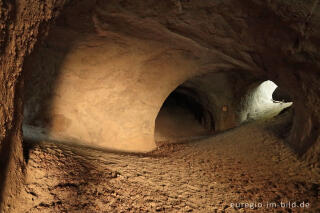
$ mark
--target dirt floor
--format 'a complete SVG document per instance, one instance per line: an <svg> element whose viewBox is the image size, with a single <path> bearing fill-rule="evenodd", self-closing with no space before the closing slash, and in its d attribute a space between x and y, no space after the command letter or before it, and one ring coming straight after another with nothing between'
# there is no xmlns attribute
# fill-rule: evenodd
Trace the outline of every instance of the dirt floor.
<svg viewBox="0 0 320 213"><path fill-rule="evenodd" d="M248 123L238 128L195 142L184 144L173 144L161 147L154 152L142 155L107 152L82 146L73 146L50 142L25 142L25 154L28 160L26 171L27 175L25 187L13 212L82 212L86 213L97 212L245 212L320 212L320 174L319 169L311 167L298 160L296 156L287 148L282 138L287 134L288 126L288 113L272 119L256 122ZM284 207L291 202L302 206L294 208Z"/></svg>
<svg viewBox="0 0 320 213"><path fill-rule="evenodd" d="M161 108L156 120L155 125L155 140L157 145L161 145L171 143L180 143L191 139L203 138L201 137L214 133L211 133L203 127L191 112L185 108L177 106L172 107Z"/></svg>

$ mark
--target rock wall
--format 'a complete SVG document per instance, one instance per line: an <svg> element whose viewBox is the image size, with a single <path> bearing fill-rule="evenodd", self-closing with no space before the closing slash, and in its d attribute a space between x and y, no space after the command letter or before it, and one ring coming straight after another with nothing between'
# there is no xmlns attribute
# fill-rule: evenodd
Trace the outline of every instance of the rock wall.
<svg viewBox="0 0 320 213"><path fill-rule="evenodd" d="M12 1L0 0L0 7L0 77L0 161L0 212L8 212L10 207L14 204L13 199L19 194L19 190L23 177L24 159L23 159L21 142L22 140L21 131L23 106L22 105L22 99L23 79L22 68L25 56L30 53L39 37L44 37L47 27L58 14L64 2L63 0L46 3L38 0Z"/></svg>
<svg viewBox="0 0 320 213"><path fill-rule="evenodd" d="M252 19L247 23L250 23L249 34L252 41L254 41L255 50L252 54L253 57L271 80L294 96L293 100L295 113L293 127L288 141L291 146L301 154L305 153L308 149L314 145L320 134L319 127L320 116L319 111L320 92L319 69L319 30L319 25L320 13L318 1L308 1L304 2L292 1L276 1L271 3L265 4L259 1L242 1L241 6L249 15L247 20Z"/></svg>
<svg viewBox="0 0 320 213"><path fill-rule="evenodd" d="M22 177L23 160L21 144L22 103L21 98L22 78L32 76L30 82L41 84L53 81L52 86L59 92L47 98L50 105L64 101L86 100L98 106L101 111L108 110L112 118L112 123L101 117L99 112L93 111L95 118L88 122L98 121L110 126L108 130L102 129L100 134L107 134L127 146L124 141L129 138L138 143L148 144L148 150L154 146L151 141L154 124L150 121L143 123L146 114L155 117L166 97L179 85L191 78L209 72L243 72L262 80L271 80L293 96L295 114L291 131L288 141L300 154L307 153L307 159L314 161L318 159L318 145L315 147L320 134L320 77L319 73L320 13L318 1L291 1L231 0L224 1L172 0L160 1L154 0L90 1L92 0L70 1L50 34L50 39L38 47L36 52L28 60L22 73L23 60L32 50L37 40L43 37L52 19L61 11L64 0L45 2L37 0L24 0L13 2L1 0L0 5L0 100L0 124L1 178L0 182L1 212L6 212L18 190ZM79 119L76 115L87 115L81 111L83 102L77 101L78 106L69 102L67 107L49 111L57 116L57 124L49 127L57 130L66 129L87 138L92 133L75 130L87 128L82 122L73 125L61 112L72 110L74 120ZM105 90L111 90L118 89L107 98L113 103L121 103L116 101L121 96L123 105L105 108L103 103L97 103L96 97L103 97ZM121 133L127 136L115 135L115 129L123 129L122 123L128 120L135 120L140 116L142 121L134 126L126 126ZM38 66L45 66L38 70L47 70L48 75L43 82L35 82L34 75L37 71ZM121 118L116 122L117 113L121 108L128 116L125 121ZM140 91L155 90L150 95L141 97ZM118 79L122 79L123 85L114 86ZM143 137L136 135L136 131L143 131ZM84 53L91 56L81 61ZM81 88L76 91L72 85L77 85ZM55 84L59 79L66 84ZM96 96L88 89L95 89ZM62 70L57 77L51 76ZM46 85L39 88L51 89ZM127 112L129 104L131 113ZM65 97L58 96L65 93ZM91 88L87 85L96 85Z"/></svg>
<svg viewBox="0 0 320 213"><path fill-rule="evenodd" d="M25 103L25 124L41 127L57 140L69 141L116 150L136 152L143 152L155 149L154 133L155 129L155 121L162 105L171 92L184 83L198 90L198 94L207 94L206 108L214 113L216 130L221 131L236 126L235 118L232 106L223 113L222 106L231 105L233 98L233 91L229 87L230 83L224 73L216 73L227 64L216 56L221 54L204 47L200 46L193 41L172 32L155 20L142 18L140 14L115 13L111 11L115 5L122 7L122 5L99 2L95 5L86 0L73 6L67 7L66 11L52 28L46 41L42 43L26 61L23 71L27 72ZM112 29L129 21L128 26L133 28L128 32L121 32L126 28ZM209 60L214 67L202 68ZM164 10L168 5L157 5ZM133 27L141 28L138 33ZM109 13L115 16L109 18ZM215 57L217 62L212 61ZM130 12L140 12L134 10Z"/></svg>
<svg viewBox="0 0 320 213"><path fill-rule="evenodd" d="M79 142L101 147L126 151L149 151L155 148L153 136L155 118L166 96L187 78L189 74L195 73L196 69L194 63L177 51L173 50L171 59L167 54L168 46L162 43L143 41L131 38L124 38L100 37L94 34L80 35L72 31L60 30L54 33L54 41L50 42L26 62L26 69L32 73L32 77L27 83L27 88L32 87L26 96L26 124L37 125L49 130L52 135L60 134L62 138L72 139ZM72 44L65 55L67 41L62 38L67 38L69 33ZM41 81L45 78L47 82ZM82 37L77 40L77 36ZM49 75L53 79L48 79ZM48 89L47 85L51 85Z"/></svg>
<svg viewBox="0 0 320 213"><path fill-rule="evenodd" d="M201 71L200 66L194 55L185 55L169 46L164 42L157 42L144 39L131 38L121 34L101 36L94 31L81 33L74 29L57 26L52 29L48 38L26 61L24 69L28 74L25 90L25 125L41 127L50 136L56 140L79 143L121 151L141 152L150 151L155 148L154 134L156 118L164 102L171 92L179 86L185 88L182 92L193 98L204 107L206 115L202 124L210 129L211 119L216 132L222 131L238 125L235 101L235 93L238 88L233 87L233 83L245 85L256 79L248 73L241 74L250 76L244 79L234 77L232 73L218 72L211 70ZM25 127L25 137L30 135L29 129Z"/></svg>

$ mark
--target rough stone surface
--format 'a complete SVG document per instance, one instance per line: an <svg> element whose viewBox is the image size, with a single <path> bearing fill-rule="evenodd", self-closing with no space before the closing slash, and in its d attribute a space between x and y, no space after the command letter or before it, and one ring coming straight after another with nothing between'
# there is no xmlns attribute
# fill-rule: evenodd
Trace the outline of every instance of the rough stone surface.
<svg viewBox="0 0 320 213"><path fill-rule="evenodd" d="M52 86L66 93L65 97L48 97L49 101L58 101L75 100L66 84L46 84L53 80L65 79L82 87L73 94L97 104L95 97L85 86L95 84L100 87L96 80L103 76L113 78L115 83L120 79L124 80L121 89L114 92L114 96L107 96L117 104L113 113L107 115L115 116L120 111L128 115L127 120L136 120L117 136L112 136L118 131L122 130L121 124L125 118L119 117L119 121L104 119L101 123L110 125L110 130L100 134L109 134L122 145L129 138L147 150L154 148L153 136L155 118L166 97L179 85L193 77L210 72L241 73L241 79L252 79L242 86L235 83L234 103L238 103L237 94L245 94L253 83L270 79L292 96L294 103L294 114L292 127L287 138L288 144L308 162L315 165L319 162L320 124L320 50L320 9L318 0L277 0L273 1L251 0L213 0L170 0L160 1L156 0L118 1L88 0L70 1L62 10L65 0L44 1L36 0L28 0L14 1L0 0L0 160L0 212L7 212L19 190L25 171L21 145L22 99L23 79L35 80L33 74L40 69L30 70L33 60L35 67L42 65L41 61L47 62L41 70L49 70L48 75L41 79L44 92ZM76 129L65 115L54 112L57 125L49 126L59 131L67 128L87 138L90 132L75 131ZM49 39L42 44L38 43L36 50L24 65L24 58L32 52L37 41L41 40L49 32ZM94 64L78 61L85 52L90 55ZM48 26L61 11L60 19L49 31ZM109 66L102 72L97 72L97 67L104 68L105 63ZM112 81L107 81L106 87L112 89ZM123 98L122 105L118 105L117 98ZM91 72L86 72L82 67L90 67ZM101 122L99 115L91 118ZM55 71L65 71L54 77ZM76 105L61 110L76 109ZM42 57L36 57L44 50ZM136 115L142 118L138 123ZM76 64L84 65L77 69ZM94 130L93 137L99 134ZM140 93L151 90L155 92ZM128 150L136 149L134 145ZM229 118L221 120L233 121ZM128 105L132 107L128 112ZM102 50L101 54L96 53Z"/></svg>
<svg viewBox="0 0 320 213"><path fill-rule="evenodd" d="M252 79L244 84L242 88L226 89L214 103L223 105L223 98L237 102L236 93L245 93L247 87L255 82L270 79L283 88L294 97L296 114L289 143L302 154L310 148L319 136L318 124L319 120L318 109L319 93L316 28L318 17L317 2L308 1L304 3L278 1L267 3L256 1L243 1L239 2L227 1L167 1L161 3L153 1L131 3L127 1L83 1L68 5L57 23L52 29L49 37L26 62L25 70L31 77L30 84L37 89L31 90L33 95L42 87L41 95L26 104L30 114L42 119L45 126L54 132L59 132L78 141L114 149L126 149L130 151L146 151L154 149L154 123L161 106L167 96L180 84L194 77L207 73L235 73L243 79ZM228 113L222 113L218 105L216 109L216 122L221 130L236 126L235 114L236 106L228 104L229 109ZM218 77L211 85L221 85L220 90L228 87ZM39 106L39 97L45 97L43 106ZM234 80L227 79L227 84L232 84ZM46 77L44 81L39 73ZM217 90L212 91L218 96Z"/></svg>
<svg viewBox="0 0 320 213"><path fill-rule="evenodd" d="M24 159L23 161L21 143L22 139L21 135L22 115L23 108L22 105L22 94L21 90L23 86L22 68L24 59L32 50L39 37L43 37L47 26L62 8L61 7L65 0L53 1L47 4L41 1L35 0L17 1L17 2L2 0L0 2L0 83L0 154L1 158L0 165L0 212L6 212L13 203L13 199L19 192L20 184L23 177Z"/></svg>
<svg viewBox="0 0 320 213"><path fill-rule="evenodd" d="M272 120L247 124L236 129L189 144L164 146L150 154L138 155L108 153L102 150L93 149L89 147L71 146L67 144L44 142L28 142L26 152L28 161L26 176L26 183L16 207L12 212L44 213L51 212L205 212L318 212L320 208L320 175L319 170L302 163L285 144L282 138L288 125L288 113ZM280 203L309 203L308 208L283 208ZM251 205L261 203L264 207L232 207L232 203L247 203ZM275 203L278 207L267 207L267 203Z"/></svg>

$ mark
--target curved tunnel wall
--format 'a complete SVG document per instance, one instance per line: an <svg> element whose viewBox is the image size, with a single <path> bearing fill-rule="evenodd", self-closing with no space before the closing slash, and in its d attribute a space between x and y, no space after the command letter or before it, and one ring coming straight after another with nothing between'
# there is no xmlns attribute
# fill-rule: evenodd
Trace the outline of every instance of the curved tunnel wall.
<svg viewBox="0 0 320 213"><path fill-rule="evenodd" d="M207 117L202 121L204 126L210 127L210 116L214 116L215 130L220 131L236 126L235 117L232 107L232 91L228 77L223 73L211 73L200 75L195 62L178 51L167 52L165 44L123 37L115 42L114 38L104 37L89 34L80 37L75 32L57 28L53 29L55 37L50 37L41 45L37 49L25 63L25 69L29 76L26 82L25 107L25 136L34 137L42 131L52 139L64 141L68 141L122 151L149 151L155 148L154 134L156 118L168 95L183 82L184 87L194 89L193 93L185 89L180 91L196 98L206 109ZM223 112L223 106L228 106L228 110ZM155 52L151 57L149 52ZM34 128L29 126L41 127Z"/></svg>
<svg viewBox="0 0 320 213"><path fill-rule="evenodd" d="M143 25L139 24L139 19L123 16L116 16L111 19L115 22L110 25L106 24L109 20L107 14L102 9L109 9L92 4L98 7L93 14L87 12L88 8L93 7L89 1L83 1L72 6L78 8L67 7L64 13L52 28L47 39L38 45L32 55L25 60L24 69L26 76L24 133L25 137L35 137L43 132L53 139L87 144L116 150L140 152L149 151L156 147L154 136L155 121L161 107L168 95L184 82L189 88L196 88L199 94L207 94L207 105L212 106L216 130L221 131L236 126L233 102L233 88L225 89L226 85L231 85L227 75L218 72L207 79L200 77L204 74L241 66L236 60L202 46L191 40L173 33L156 22L150 21ZM130 31L118 28L129 21ZM41 128L28 128L34 126Z"/></svg>
<svg viewBox="0 0 320 213"><path fill-rule="evenodd" d="M102 37L96 34L87 34L79 36L77 32L57 27L53 29L54 37L50 37L38 47L25 63L25 69L29 77L26 82L24 131L26 137L36 137L41 130L53 140L69 141L116 150L140 152L153 150L156 146L154 139L155 123L158 114L168 95L180 85L185 87L180 91L196 99L204 106L206 115L203 121L203 125L210 129L210 116L214 118L214 127L216 131L221 131L237 126L234 103L234 90L228 74L220 72L209 72L203 75L199 71L198 64L180 51L167 51L167 46L162 43L123 37L106 36ZM41 127L34 128L29 126Z"/></svg>
<svg viewBox="0 0 320 213"><path fill-rule="evenodd" d="M265 41L263 33L269 34L268 30L273 33L280 29L285 33L277 36L284 46L297 39L290 36L294 30L277 26L265 27L256 23L248 29L235 26L244 26L236 21L234 26L228 22L227 13L221 16L213 5L214 11L209 15L201 10L202 5L194 4L197 19L190 19L191 11L186 7L186 13L177 13L173 4L169 13L174 17L179 14L181 20L172 19L168 21L158 10L167 11L168 5L157 4L156 17L138 6L118 4L115 0L112 4L101 1L95 2L84 0L77 3L68 5L50 34L49 38L26 62L24 70L40 74L31 76L29 83L43 91L49 85L53 85L50 91L32 92L26 105L26 123L32 124L35 117L45 119L39 123L54 132L87 143L100 145L115 149L138 150L151 150L155 145L153 139L154 121L166 97L179 85L187 80L205 73L233 70L242 70L261 79L274 79L282 87L288 89L297 101L296 110L303 110L302 97L308 91L317 94L315 87L308 89L297 83L296 78L300 78L305 82L313 81L299 73L291 75L289 64L294 68L294 63L286 64L287 51L281 52L276 56L277 48L272 39ZM237 105L237 88L232 88L227 101L221 101L220 95L217 102L222 104L216 107L215 125L218 130L228 129L238 124L236 113ZM291 139L293 144L302 144L314 135L318 135L314 123L318 123L316 112L307 112L304 119L298 112L294 124ZM209 27L220 33L213 36L204 29L201 21L209 19ZM39 81L39 75L47 73L47 85L37 86L44 83ZM242 8L245 14L251 14L249 9L240 2L235 12ZM265 21L267 25L274 16L269 7ZM44 106L37 106L34 96L39 93ZM251 39L256 36L255 43L250 46L245 38ZM307 131L298 130L300 123L306 124ZM306 104L311 110L313 99L306 99ZM89 110L88 102L92 102L97 108ZM58 108L58 103L66 102L66 106ZM90 117L84 123L79 117ZM98 101L103 95L108 101ZM118 86L112 88L120 78ZM107 90L101 86L110 85ZM253 16L258 11L251 11ZM261 31L262 35L253 33ZM49 79L55 75L53 82ZM96 123L103 127L97 128ZM261 7L255 4L256 9ZM92 112L92 117L88 116Z"/></svg>
<svg viewBox="0 0 320 213"><path fill-rule="evenodd" d="M27 70L23 68L24 58L33 51L34 44L43 38L53 19L63 11L69 18L62 16L66 25L72 26L83 32L94 29L91 15L96 16L95 6L104 13L98 15L101 23L97 31L100 35L112 35L116 31L121 31L129 35L152 40L164 40L186 54L193 53L202 60L194 58L200 63L201 70L230 69L235 68L246 69L272 80L291 94L295 103L293 127L288 141L291 146L300 153L309 156L309 161L319 162L320 122L319 105L320 107L319 56L319 11L315 1L216 1L207 0L201 1L182 1L178 6L169 1L167 5L162 1L153 0L147 1L140 1L136 4L129 1L95 1L87 0L71 1L63 7L66 1L58 0L48 4L43 1L23 1L19 2L5 1L6 6L2 8L3 15L1 21L3 28L3 32L0 36L1 51L0 60L2 70L0 76L2 99L0 106L0 114L1 152L10 154L9 159L2 157L4 165L1 169L2 177L13 178L6 185L4 192L8 194L10 198L1 203L1 211L7 204L7 200L14 204L14 190L18 194L16 185L20 176L22 164L21 139L22 103L20 89L20 83L24 78ZM38 84L37 77L32 77L29 81ZM33 111L36 104L28 106ZM44 61L48 55L43 55ZM63 35L60 40L64 40Z"/></svg>
<svg viewBox="0 0 320 213"><path fill-rule="evenodd" d="M42 47L31 57L41 59L30 61L25 67L32 73L33 77L27 84L29 92L26 96L25 124L36 125L48 130L50 134L60 138L112 149L128 151L148 151L155 148L154 137L154 122L157 114L167 94L189 75L195 72L194 65L178 53L174 53L174 58L169 57L165 54L151 61L147 54L157 49L160 53L164 48L162 44L147 42L118 40L118 44L108 38L101 38L94 36L88 36L72 43L72 47L65 47L63 38L59 44L48 42L47 47ZM52 84L50 90L44 91L48 85L41 85L41 79L49 77L53 78L46 83ZM53 42L57 42L56 37Z"/></svg>
<svg viewBox="0 0 320 213"><path fill-rule="evenodd" d="M176 90L196 100L203 108L203 117L200 123L211 135L212 127L217 132L232 128L238 125L237 114L237 100L236 93L239 89L238 85L247 85L255 79L250 73L232 72L218 72L214 70L207 70L203 73L199 72L199 66L198 61L178 50L168 50L168 46L161 42L149 41L123 36L119 37L115 35L102 36L98 34L89 33L81 34L77 31L57 26L52 29L53 36L49 36L47 40L37 47L36 51L27 60L24 67L29 76L26 82L24 131L26 137L35 137L40 134L48 135L48 139L85 144L115 150L138 152L143 152L152 150L156 147L155 138L156 127L155 122L162 106L169 94Z"/></svg>

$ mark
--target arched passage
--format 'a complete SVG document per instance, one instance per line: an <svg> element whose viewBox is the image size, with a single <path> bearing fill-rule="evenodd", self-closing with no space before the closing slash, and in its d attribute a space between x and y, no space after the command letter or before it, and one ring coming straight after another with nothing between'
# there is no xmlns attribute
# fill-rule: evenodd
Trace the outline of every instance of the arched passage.
<svg viewBox="0 0 320 213"><path fill-rule="evenodd" d="M263 81L257 79L249 73L240 71L236 72L232 71L223 73L219 72L212 72L190 78L171 92L163 103L155 121L155 140L157 144L176 143L193 140L193 139L218 133L238 126L245 122L271 118L277 115L282 111L292 105L292 102L287 102L277 101L273 99L273 94L278 86L273 81Z"/></svg>
<svg viewBox="0 0 320 213"><path fill-rule="evenodd" d="M255 120L271 118L279 114L283 110L291 106L293 102L286 102L274 100L274 93L278 87L274 82L269 80L263 81L255 82L249 86L249 88L241 99L239 111L239 122L241 123Z"/></svg>
<svg viewBox="0 0 320 213"><path fill-rule="evenodd" d="M191 76L198 74L197 67L192 55L187 55L178 49L172 49L170 45L162 42L121 35L114 35L102 36L95 32L84 32L75 25L64 25L65 17L61 17L52 28L47 38L35 48L34 52L25 60L24 69L27 74L25 84L24 137L78 143L91 146L113 150L131 152L147 152L156 148L154 137L154 122L164 100L168 94L182 82ZM73 17L74 22L78 17Z"/></svg>
<svg viewBox="0 0 320 213"><path fill-rule="evenodd" d="M294 124L289 138L292 145L301 155L310 150L309 161L319 162L319 127L320 115L318 45L319 41L318 24L319 11L317 7L318 1L263 1L216 1L182 1L175 4L171 0L168 5L160 1L141 1L137 4L124 3L129 1L76 1L66 5L68 17L64 16L60 24L79 30L78 36L89 38L89 34L98 34L98 40L108 38L108 48L112 50L114 42L127 49L128 43L136 43L139 38L157 43L149 49L140 44L130 49L132 58L123 60L123 53L106 55L108 59L112 58L120 61L132 61L121 66L110 67L109 73L117 73L115 79L123 77L125 72L116 72L124 67L137 68L144 67L146 63L152 64L146 69L141 69L132 76L141 88L136 90L129 86L115 94L124 95L123 101L125 105L115 105L106 110L114 112L102 118L100 113L95 114L97 119L90 120L91 125L102 124L107 118L113 120L108 127L102 130L109 136L107 143L130 141L129 145L136 146L135 142L145 142L152 147L153 118L157 116L157 111L161 106L161 101L153 102L153 96L157 100L162 100L178 84L194 74L202 68L219 70L218 67L231 68L247 68L264 74L280 83L281 88L288 89L294 98L295 106ZM0 184L6 186L1 195L1 211L14 202L2 202L2 197L9 201L17 192L23 166L23 159L21 151L21 141L22 101L21 97L23 65L24 59L33 49L34 45L45 33L52 19L63 11L61 6L66 2L57 0L49 4L43 1L4 1L1 8L1 24L3 31L0 36L1 52L1 71L0 80L1 84L0 125L2 163ZM215 127L222 129L234 123L232 119L222 128L223 122L234 105L227 105L223 103L221 117L216 117ZM142 112L128 117L130 121L141 121L128 125L126 119L118 118L118 112L124 112L127 105L132 105L131 112ZM153 93L149 93L143 98L128 98L124 96L131 91L135 94L151 88L162 88ZM80 111L75 108L72 112L76 115L72 121L80 126L87 122L79 121L79 115L86 115L89 111ZM96 42L88 43L84 42L74 48L87 50L99 46ZM75 132L89 136L98 135L101 131L89 131L83 125L81 131ZM60 43L53 44L59 49L67 34L72 38L77 38L72 30L63 35ZM149 56L154 53L151 57L142 57L137 66L133 66L139 52ZM180 63L173 56L178 52L188 59ZM78 69L78 78L85 78L89 72ZM135 38L128 42L118 39L124 34ZM57 116L57 123L70 124L61 116ZM81 90L72 97L86 97ZM163 89L157 82L169 82ZM115 129L129 137L121 138ZM161 66L166 61L176 66ZM34 60L37 64L42 59L35 57ZM101 51L101 49L94 49L90 54ZM187 74L183 71L194 65ZM95 96L88 100L94 104ZM43 63L46 66L56 68L48 63ZM173 77L173 81L167 81L169 76ZM68 57L69 62L77 57ZM188 64L190 59L197 62ZM61 130L61 126L51 126ZM68 69L76 66L63 66ZM83 60L84 65L90 60ZM149 80L150 85L143 84ZM49 58L44 53L43 58ZM86 85L84 81L79 84Z"/></svg>
<svg viewBox="0 0 320 213"><path fill-rule="evenodd" d="M215 123L213 115L213 109L208 106L208 102L206 94L198 94L197 91L190 88L179 86L167 97L160 110L155 121L155 140L158 146L165 143L176 143L188 141L212 134L215 132Z"/></svg>

